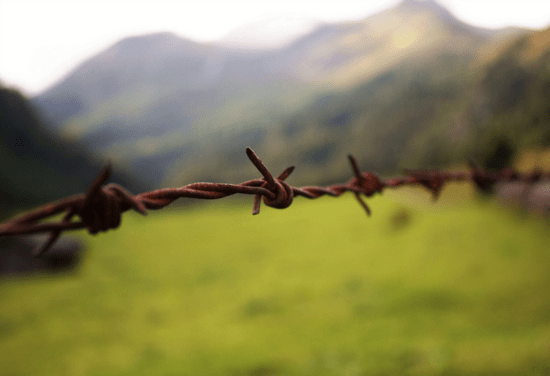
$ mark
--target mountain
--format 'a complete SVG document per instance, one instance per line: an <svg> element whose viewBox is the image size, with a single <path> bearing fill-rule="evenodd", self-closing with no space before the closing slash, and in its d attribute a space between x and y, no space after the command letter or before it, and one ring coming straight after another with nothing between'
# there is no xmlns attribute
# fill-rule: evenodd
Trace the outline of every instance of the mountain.
<svg viewBox="0 0 550 376"><path fill-rule="evenodd" d="M356 86L384 71L400 64L404 61L413 61L413 64L421 64L432 59L436 56L447 53L465 53L477 59L477 51L488 44L494 45L499 40L507 40L515 33L511 30L491 30L474 27L459 21L451 13L434 1L405 0L396 7L382 12L361 21L324 25L301 39L285 51L292 60L293 75L306 80L329 82L341 89ZM516 34L520 35L524 31L516 29Z"/></svg>
<svg viewBox="0 0 550 376"><path fill-rule="evenodd" d="M178 171L187 171L189 177L210 178L200 165L207 162L215 172L239 170L233 162L246 146L264 149L269 156L275 157L281 145L277 131L286 123L303 119L295 128L308 128L318 116L301 117L312 109L328 114L330 108L334 108L335 129L348 132L340 123L363 121L363 126L356 126L354 141L364 130L364 120L385 122L396 117L395 110L401 111L400 120L376 131L378 135L402 128L409 111L415 112L419 124L427 116L431 118L446 98L465 88L472 77L471 71L487 64L511 41L528 32L520 29L494 30L481 29L463 23L434 1L405 0L397 6L361 21L321 25L289 45L273 50L256 50L233 48L219 44L198 44L169 33L162 33L125 39L81 64L56 85L32 100L35 105L65 138L79 142L126 166L155 184L161 184L162 180L177 181ZM339 155L325 145L324 138L335 140L335 136L312 126L312 133L299 140L290 154L307 156ZM363 115L351 120L355 116L339 110L336 102L353 102L361 114L363 105L382 106L375 117ZM425 100L422 105L413 100L408 107L393 106L401 95L418 95ZM382 105L373 88L379 87L385 91ZM370 99L364 103L348 94L363 95L365 91ZM413 134L412 128L400 134L400 139ZM202 162L196 163L200 154Z"/></svg>
<svg viewBox="0 0 550 376"><path fill-rule="evenodd" d="M167 33L162 33L125 39L83 63L57 85L35 98L33 102L54 127L58 124L63 135L72 140L78 140L104 153L114 160L148 159L166 151L160 148L180 149L181 142L195 135L228 125L258 122L266 124L274 117L289 113L300 105L285 93L292 92L297 98L313 91L315 85L303 84L281 73L281 68L272 51L253 51L198 44Z"/></svg>
<svg viewBox="0 0 550 376"><path fill-rule="evenodd" d="M447 53L433 56L422 64L412 64L409 59L350 89L321 95L314 102L266 130L262 142L255 149L265 162L279 169L296 164L297 168L292 184L326 184L349 179L350 170L346 163L347 153L355 154L362 168L384 174L394 174L403 169L439 168L472 159L488 168L501 168L510 163L516 151L534 147L550 147L550 29L521 36L498 48L490 46L495 55L478 57L470 54ZM246 160L240 154L233 155L223 148L209 159L210 173L227 178L233 176L244 180L251 170L245 168ZM182 164L171 170L172 182L176 184L200 175L196 168ZM221 156L232 161L220 165Z"/></svg>
<svg viewBox="0 0 550 376"><path fill-rule="evenodd" d="M74 194L86 191L105 161L82 149L80 145L67 142L46 128L26 98L15 90L0 87L0 182L0 220L6 219L14 210L27 209ZM135 193L139 193L149 187L114 165L114 173L110 181L118 183Z"/></svg>

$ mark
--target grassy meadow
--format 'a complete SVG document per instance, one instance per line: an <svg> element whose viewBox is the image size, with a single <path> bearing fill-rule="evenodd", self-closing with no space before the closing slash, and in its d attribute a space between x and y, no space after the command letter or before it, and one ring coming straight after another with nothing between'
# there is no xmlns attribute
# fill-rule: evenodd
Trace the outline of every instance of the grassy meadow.
<svg viewBox="0 0 550 376"><path fill-rule="evenodd" d="M72 233L84 239L89 247L80 270L67 275L0 279L0 375L7 375L354 375L537 375L550 374L550 234L548 221L503 208L488 201L472 200L467 193L449 186L440 204L418 200L429 195L412 191L381 195L368 201L374 214L368 219L352 195L314 200L296 198L290 209L278 210L263 206L259 216L251 216L252 200L245 206L240 200L224 199L180 211L173 209L149 212L147 217L127 212L118 230L89 237L84 231Z"/></svg>

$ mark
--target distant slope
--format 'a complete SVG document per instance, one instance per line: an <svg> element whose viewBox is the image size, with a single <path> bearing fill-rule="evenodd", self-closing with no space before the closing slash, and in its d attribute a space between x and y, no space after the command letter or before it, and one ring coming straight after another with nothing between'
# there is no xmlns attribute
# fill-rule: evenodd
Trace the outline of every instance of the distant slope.
<svg viewBox="0 0 550 376"><path fill-rule="evenodd" d="M434 1L405 0L397 6L360 21L325 25L319 28L295 43L284 52L292 55L294 73L300 78L312 80L330 82L340 89L356 86L389 69L410 60L412 64L421 64L445 53L464 53L478 59L478 50L488 44L494 45L497 40L507 41L510 36L523 34L525 30L517 29L492 30L474 27L464 23L456 18L447 10Z"/></svg>
<svg viewBox="0 0 550 376"><path fill-rule="evenodd" d="M177 185L207 177L216 177L218 181L229 180L239 181L248 179L253 172L243 152L245 144L252 144L265 163L278 171L289 165L297 165L296 173L290 178L293 184L322 184L346 180L350 173L346 155L352 153L357 157L362 168L384 174L393 174L404 168L419 168L442 167L472 159L489 167L499 168L510 162L498 156L499 149L505 149L512 156L518 150L535 146L550 147L550 29L517 38L493 51L500 52L480 60L473 54L449 53L434 56L423 64L417 64L411 59L379 74L366 82L344 91L336 91L319 96L317 100L276 124L256 134L249 130L220 132L219 138L229 139L233 148L226 146L204 148L200 166L193 165L189 159L176 163L167 176L167 185Z"/></svg>
<svg viewBox="0 0 550 376"><path fill-rule="evenodd" d="M302 101L315 92L315 85L299 83L296 79L280 74L282 67L273 56L274 51L252 51L198 44L167 33L125 39L79 66L60 83L32 100L38 109L54 124L62 124L59 129L65 136L83 143L110 158L133 167L136 173L145 174L148 179L159 181L171 159L182 157L182 145L190 139L225 126L236 126L249 123L267 125L275 118L287 115L301 106ZM168 161L162 157L169 155Z"/></svg>
<svg viewBox="0 0 550 376"><path fill-rule="evenodd" d="M79 144L69 143L45 128L42 122L26 99L17 91L0 86L0 182L0 219L4 219L12 210L32 207L73 194L85 192L105 161L84 150ZM118 182L134 192L144 190L148 186L115 167L115 173L111 181Z"/></svg>
<svg viewBox="0 0 550 376"><path fill-rule="evenodd" d="M195 43L170 33L159 33L125 39L83 63L57 85L35 98L34 103L53 121L62 126L67 134L78 137L100 130L112 129L123 138L130 132L134 137L149 136L158 136L174 130L184 131L197 127L196 120L210 117L209 113L229 101L255 100L262 90L271 83L276 86L295 81L274 74L281 70L277 64L270 63L273 57L273 51L242 50ZM231 123L232 119L225 119L226 123ZM103 148L108 142L98 145Z"/></svg>
<svg viewBox="0 0 550 376"><path fill-rule="evenodd" d="M520 38L502 50L500 54L476 73L474 82L447 111L439 113L438 123L434 123L419 139L411 153L417 156L416 163L425 164L434 159L427 154L421 151L431 148L427 145L437 145L448 152L453 159L469 157L482 161L494 152L497 147L504 145L512 150L516 150L537 146L550 147L550 28Z"/></svg>

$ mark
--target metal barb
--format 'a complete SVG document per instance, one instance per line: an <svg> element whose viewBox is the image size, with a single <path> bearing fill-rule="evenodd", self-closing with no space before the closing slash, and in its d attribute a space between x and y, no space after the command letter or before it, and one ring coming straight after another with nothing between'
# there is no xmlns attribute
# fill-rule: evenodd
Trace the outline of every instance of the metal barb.
<svg viewBox="0 0 550 376"><path fill-rule="evenodd" d="M364 177L361 173L356 160L354 156L350 154L348 157L349 160L351 165L357 181L357 184L360 188L364 183ZM369 217L370 215L371 217L371 211L368 205L363 200L358 192L354 192L354 194L356 198L359 203L364 209Z"/></svg>
<svg viewBox="0 0 550 376"><path fill-rule="evenodd" d="M276 184L274 179L270 172L269 171L258 157L250 147L246 147L246 152L248 156L251 161L264 177L268 184L271 189L275 189Z"/></svg>

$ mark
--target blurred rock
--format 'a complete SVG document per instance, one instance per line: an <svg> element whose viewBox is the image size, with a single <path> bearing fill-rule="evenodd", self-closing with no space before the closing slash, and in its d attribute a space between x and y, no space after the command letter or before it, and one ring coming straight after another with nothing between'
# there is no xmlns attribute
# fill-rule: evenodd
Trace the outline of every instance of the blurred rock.
<svg viewBox="0 0 550 376"><path fill-rule="evenodd" d="M53 246L42 256L38 258L33 256L33 251L42 245L47 239L49 235L34 235L32 236L19 236L3 242L0 246L0 275L7 275L41 273L56 273L74 271L80 263L85 247L82 241L78 239L65 236L61 236Z"/></svg>
<svg viewBox="0 0 550 376"><path fill-rule="evenodd" d="M409 225L411 221L411 215L410 211L404 208L400 208L400 209L393 213L390 219L392 229L397 230L399 230Z"/></svg>
<svg viewBox="0 0 550 376"><path fill-rule="evenodd" d="M550 217L550 182L544 181L532 185L520 182L500 183L495 185L495 195L499 201L505 204L518 206L527 211Z"/></svg>

